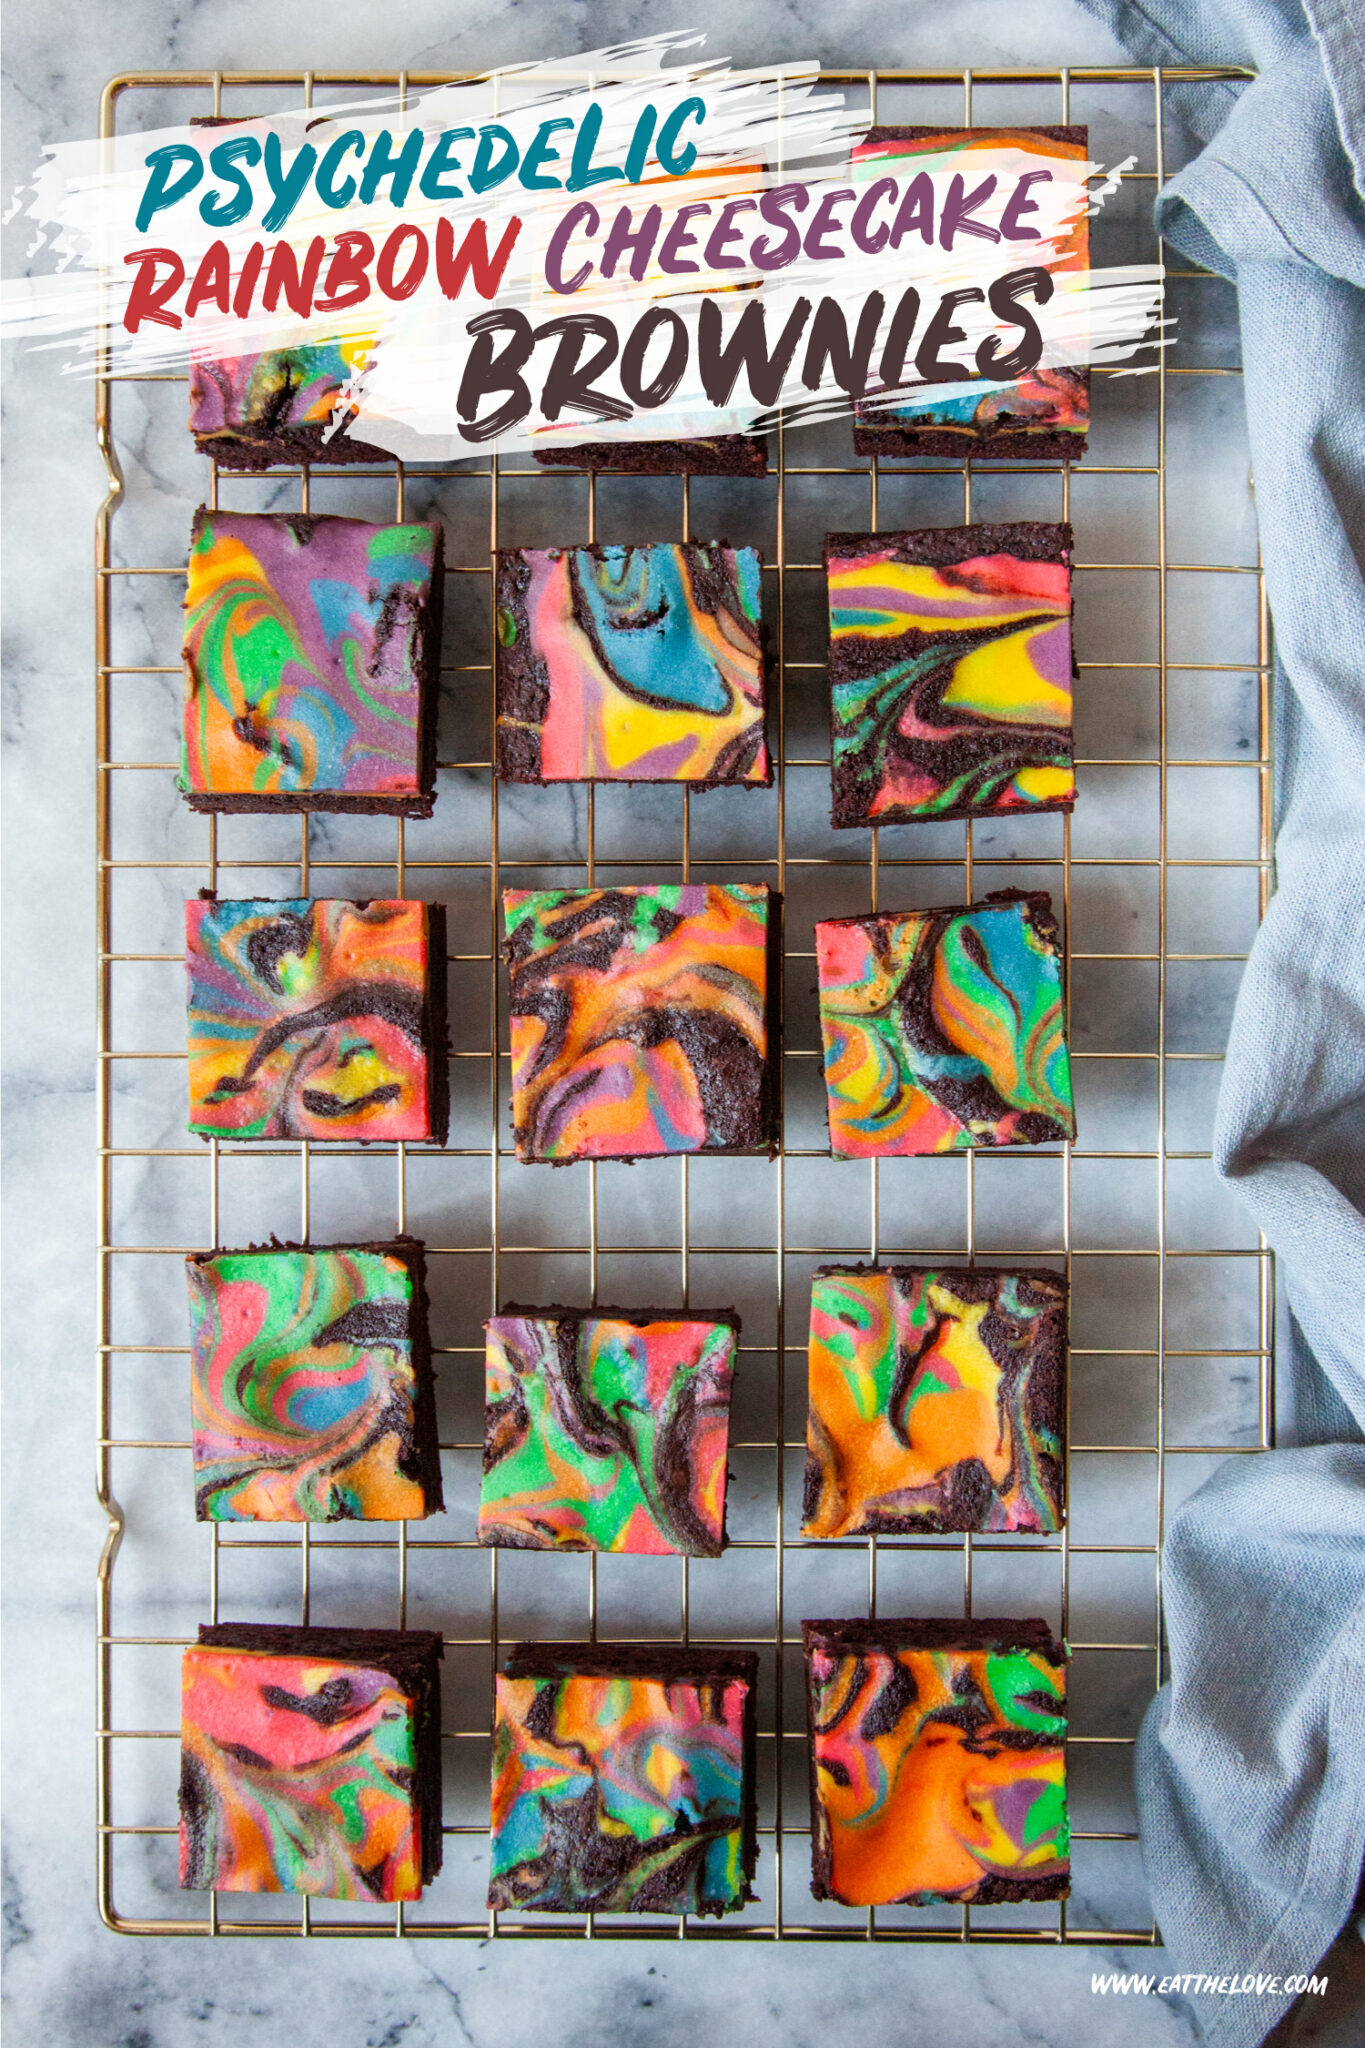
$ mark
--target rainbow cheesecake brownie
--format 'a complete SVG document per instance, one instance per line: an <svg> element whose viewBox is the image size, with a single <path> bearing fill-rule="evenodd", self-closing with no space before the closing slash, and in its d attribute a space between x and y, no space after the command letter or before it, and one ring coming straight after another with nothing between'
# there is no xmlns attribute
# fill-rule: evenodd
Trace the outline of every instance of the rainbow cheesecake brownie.
<svg viewBox="0 0 1365 2048"><path fill-rule="evenodd" d="M448 1092L445 1035L445 939L442 907L415 901L264 900L224 901L207 892L186 904L190 1131L245 1141L295 1137L331 1141L445 1140Z"/></svg>
<svg viewBox="0 0 1365 2048"><path fill-rule="evenodd" d="M179 1885L188 1890L294 1893L368 1903L414 1900L442 1867L439 1633L224 1624L200 1627L198 1643L182 1654Z"/></svg>
<svg viewBox="0 0 1365 2048"><path fill-rule="evenodd" d="M711 1646L548 1644L518 1645L496 1678L489 1908L505 1911L724 1915L747 1903L756 1856L754 1767L757 1654Z"/></svg>
<svg viewBox="0 0 1365 2048"><path fill-rule="evenodd" d="M831 1147L837 1157L934 1154L975 1148L1054 1143L1076 1136L1064 1015L1062 940L1047 894L1003 890L972 906L838 918L815 924L820 1013Z"/></svg>
<svg viewBox="0 0 1365 2048"><path fill-rule="evenodd" d="M373 344L373 336L345 341L333 341L226 358L191 355L188 422L199 452L212 456L221 468L257 471L278 465L392 463L392 455L343 431L327 432L339 407L344 420L355 417L355 408L344 398L346 387Z"/></svg>
<svg viewBox="0 0 1365 2048"><path fill-rule="evenodd" d="M426 817L432 812L444 570L442 528L433 524L376 525L353 519L295 514L240 514L200 508L195 515L188 566L184 637L185 691L179 786L195 810L229 812L324 810Z"/></svg>
<svg viewBox="0 0 1365 2048"><path fill-rule="evenodd" d="M867 456L1040 461L1076 460L1085 454L1090 420L1090 380L1088 368L1041 364L1009 382L990 382L982 392L937 398L923 385L897 405L855 405L855 451ZM862 181L889 174L904 178L919 169L956 172L973 191L999 170L1001 155L1008 151L1018 171L1027 171L1029 158L1088 161L1088 128L1082 125L1020 129L1016 128L874 127L853 151L854 176ZM1089 266L1089 218L1083 210L1063 237L1054 271L1085 271ZM1033 260L1025 244L1019 244L1021 266ZM1016 341L1014 330L1006 330L1006 346Z"/></svg>
<svg viewBox="0 0 1365 2048"><path fill-rule="evenodd" d="M1019 523L859 535L830 534L824 546L829 609L833 823L842 827L1072 809L1074 802L1071 528L1063 524Z"/></svg>
<svg viewBox="0 0 1365 2048"><path fill-rule="evenodd" d="M685 883L593 889L505 892L514 1134L518 1159L548 1162L766 1148L774 1135L771 942L774 930L772 895L766 885Z"/></svg>
<svg viewBox="0 0 1365 2048"><path fill-rule="evenodd" d="M723 1546L730 1389L739 1327L735 1317L641 1315L614 1308L583 1312L510 1308L486 1322L485 1444L478 1530L480 1544L503 1547L720 1556Z"/></svg>
<svg viewBox="0 0 1365 2048"><path fill-rule="evenodd" d="M1067 1326L1065 1281L1050 1271L936 1267L858 1268L817 1268L812 1286L803 1534L815 1538L956 1531L1052 1533L1062 1527Z"/></svg>
<svg viewBox="0 0 1365 2048"><path fill-rule="evenodd" d="M369 1245L312 1247L277 1244L191 1255L186 1261L190 1308L193 1445L197 1516L202 1521L393 1521L425 1517L443 1506L428 1328L423 1247L413 1238Z"/></svg>
<svg viewBox="0 0 1365 2048"><path fill-rule="evenodd" d="M770 783L772 773L766 738L761 559L755 549L688 542L502 551L497 568L498 773L503 780L536 783L583 780L680 782L696 786Z"/></svg>
<svg viewBox="0 0 1365 2048"><path fill-rule="evenodd" d="M1063 1898L1069 1893L1069 1830L1066 1801L1066 1648L1041 1620L804 1621L812 1808L812 1893L851 1906L1008 1903Z"/></svg>

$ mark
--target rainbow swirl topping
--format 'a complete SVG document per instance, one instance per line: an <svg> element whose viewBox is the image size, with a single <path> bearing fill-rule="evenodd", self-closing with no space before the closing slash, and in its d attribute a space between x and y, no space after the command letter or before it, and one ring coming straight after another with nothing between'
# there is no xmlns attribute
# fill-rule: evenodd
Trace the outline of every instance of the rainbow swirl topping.
<svg viewBox="0 0 1365 2048"><path fill-rule="evenodd" d="M803 1534L817 1538L955 1530L1053 1532L1061 1526L1066 1310L1065 1282L1049 1272L905 1268L874 1270L825 1268L816 1273L812 1288Z"/></svg>
<svg viewBox="0 0 1365 2048"><path fill-rule="evenodd" d="M815 924L820 1008L831 1144L835 1156L858 1157L929 1154L978 1147L1050 1143L1075 1137L1075 1126L1063 1007L1060 936L1047 895L1005 892L963 910L940 910L840 919Z"/></svg>
<svg viewBox="0 0 1365 2048"><path fill-rule="evenodd" d="M768 1142L770 1126L768 1004L769 889L759 884L687 884L588 890L505 892L514 1128L518 1158L553 1161L753 1148Z"/></svg>
<svg viewBox="0 0 1365 2048"><path fill-rule="evenodd" d="M729 1321L627 1319L617 1315L503 1315L486 1321L487 1361L484 1464L478 1530L480 1543L530 1549L578 1549L719 1556L723 1547L729 1403L737 1328Z"/></svg>
<svg viewBox="0 0 1365 2048"><path fill-rule="evenodd" d="M1069 1833L1065 1786L1066 1652L1039 1623L892 1623L804 1623L813 1761L813 1891L849 1906L989 1902L1064 1897L1069 1887Z"/></svg>
<svg viewBox="0 0 1365 2048"><path fill-rule="evenodd" d="M500 556L498 570L498 771L504 779L538 782L590 779L687 782L693 784L766 783L772 778L765 733L765 697L761 626L761 559L754 549L702 543L508 551Z"/></svg>
<svg viewBox="0 0 1365 2048"><path fill-rule="evenodd" d="M441 540L439 528L425 524L382 526L343 518L210 512L200 508L195 517L188 571L184 649L186 680L180 788L188 794L281 799L325 794L365 800L417 799L423 795L423 689L436 656Z"/></svg>
<svg viewBox="0 0 1365 2048"><path fill-rule="evenodd" d="M418 1705L394 1670L328 1654L291 1655L199 1644L182 1656L181 1888L296 1893L369 1903L420 1897L424 1864L421 1804L415 1789L419 1758Z"/></svg>
<svg viewBox="0 0 1365 2048"><path fill-rule="evenodd" d="M830 535L826 545L830 630L833 822L845 826L1070 808L1074 801L1070 528L1020 524L870 536Z"/></svg>
<svg viewBox="0 0 1365 2048"><path fill-rule="evenodd" d="M431 1023L429 907L421 902L300 900L231 902L202 897L186 903L190 1131L240 1139L417 1140L440 1135L430 1057Z"/></svg>
<svg viewBox="0 0 1365 2048"><path fill-rule="evenodd" d="M194 1458L198 1518L211 1521L392 1521L422 1517L442 1506L424 1328L414 1357L414 1323L424 1319L418 1247L255 1249L188 1258Z"/></svg>
<svg viewBox="0 0 1365 2048"><path fill-rule="evenodd" d="M489 1907L504 1910L722 1914L745 1903L753 1860L750 1763L755 1661L752 1654L658 1649L616 1651L583 1647L575 1669L574 1645L559 1646L559 1658L529 1644L496 1679Z"/></svg>

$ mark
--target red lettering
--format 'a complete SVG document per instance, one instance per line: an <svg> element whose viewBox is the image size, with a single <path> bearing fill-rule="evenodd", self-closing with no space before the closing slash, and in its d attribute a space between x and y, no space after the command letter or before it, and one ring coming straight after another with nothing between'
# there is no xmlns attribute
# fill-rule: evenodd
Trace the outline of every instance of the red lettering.
<svg viewBox="0 0 1365 2048"><path fill-rule="evenodd" d="M182 324L181 317L167 309L167 300L182 286L186 275L184 263L174 249L150 247L125 255L124 263L138 265L123 317L123 323L128 332L135 334L145 319L178 330ZM169 275L158 280L158 267L164 264L169 267Z"/></svg>
<svg viewBox="0 0 1365 2048"><path fill-rule="evenodd" d="M325 249L325 239L319 235L311 241L301 266L292 245L283 241L276 244L272 251L262 297L263 309L272 312L277 311L282 292L295 314L306 319L313 310L313 299Z"/></svg>
<svg viewBox="0 0 1365 2048"><path fill-rule="evenodd" d="M249 315L256 287L264 261L264 244L257 242L248 247L232 303L232 310L237 317L243 319Z"/></svg>
<svg viewBox="0 0 1365 2048"><path fill-rule="evenodd" d="M193 316L201 304L211 299L225 316L229 311L230 263L226 244L220 239L210 245L199 263L186 298L185 314L187 318Z"/></svg>
<svg viewBox="0 0 1365 2048"><path fill-rule="evenodd" d="M371 284L367 269L374 256L374 246L370 235L354 230L341 232L336 239L336 248L328 268L325 283L326 296L316 300L314 309L326 311L341 310L359 304L370 296Z"/></svg>
<svg viewBox="0 0 1365 2048"><path fill-rule="evenodd" d="M447 298L454 299L460 295L467 277L472 276L476 291L487 300L495 296L522 225L520 218L511 217L495 250L489 254L486 221L481 217L473 221L456 252L452 223L443 215L437 220L435 247L436 270L441 289Z"/></svg>
<svg viewBox="0 0 1365 2048"><path fill-rule="evenodd" d="M423 230L412 224L402 224L391 232L381 248L375 268L376 281L381 291L392 300L405 300L415 292L426 274L429 257L427 239ZM410 236L413 240L414 246L404 275L400 278L395 273L405 242Z"/></svg>

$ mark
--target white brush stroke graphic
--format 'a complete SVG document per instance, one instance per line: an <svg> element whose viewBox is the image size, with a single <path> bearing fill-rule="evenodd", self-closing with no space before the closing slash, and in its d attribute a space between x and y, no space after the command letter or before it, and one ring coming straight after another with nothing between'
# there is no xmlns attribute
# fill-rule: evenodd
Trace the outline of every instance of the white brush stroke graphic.
<svg viewBox="0 0 1365 2048"><path fill-rule="evenodd" d="M869 116L817 82L816 62L746 71L684 57L702 38L671 32L555 64L522 65L423 93L401 109L391 96L220 126L195 125L54 146L14 205L35 225L29 255L50 268L2 286L0 332L62 351L73 373L183 370L192 358L236 358L338 339L364 346L335 429L355 405L354 435L414 462L588 439L650 440L743 431L783 408L798 419L847 412L851 402L826 363L810 388L807 339L822 300L837 301L851 339L866 319L869 395L880 389L883 352L907 287L920 294L920 317L895 385L941 399L998 390L976 371L976 351L995 336L1002 350L1018 344L1020 330L993 312L984 295L1010 273L1047 270L1052 296L1026 305L1041 334L1043 365L1121 364L1167 343L1160 267L1067 268L1067 235L1115 187L1120 170L1011 148L850 163ZM525 416L491 436L481 432L500 394L461 408L473 320L491 314L538 329L569 314L609 321L618 352L589 386L627 417L607 417L579 403L546 417L545 383L564 336L540 335L517 371L529 395ZM769 349L806 300L811 308L777 389L755 397L742 370L723 402L707 395L698 365L703 313L725 343L748 308L761 303ZM655 333L637 366L636 385L656 374L670 344L686 348L686 366L663 404L634 403L621 383L621 351L651 308ZM176 320L125 324L140 265L127 259L152 247L172 253L184 275L161 309ZM491 300L479 295L477 261L455 298L442 289L439 251L458 252L472 229L488 254L511 247ZM290 310L289 285L314 267L313 301L348 269L347 250L370 283L358 304ZM965 293L929 381L918 378L913 353L935 308L948 293ZM217 282L250 308L241 318L205 295L191 314L186 296L217 244ZM962 195L962 179L995 181L954 233L942 225ZM491 175L504 159L516 170L478 194L468 182L482 143ZM165 165L165 204L138 223L156 164ZM273 311L262 302L276 246L285 275ZM607 245L623 208L629 210L613 276L604 274ZM772 219L789 221L801 243L791 262L770 267L789 234ZM325 166L335 192L355 186L343 208L326 204L317 187ZM668 130L670 162L695 149L687 175L671 175L660 159ZM298 193L281 226L265 224L291 181ZM231 141L232 171L210 168L208 151ZM913 201L919 191L918 225L889 232ZM593 183L569 192L576 151ZM216 218L235 195L246 211L226 227ZM377 278L396 288L422 270L409 296L386 296ZM261 244L265 255L249 295L242 282ZM392 173L365 184L377 148ZM878 179L883 189L864 215L858 209ZM639 183L624 179L634 145ZM971 381L944 378L957 362Z"/></svg>

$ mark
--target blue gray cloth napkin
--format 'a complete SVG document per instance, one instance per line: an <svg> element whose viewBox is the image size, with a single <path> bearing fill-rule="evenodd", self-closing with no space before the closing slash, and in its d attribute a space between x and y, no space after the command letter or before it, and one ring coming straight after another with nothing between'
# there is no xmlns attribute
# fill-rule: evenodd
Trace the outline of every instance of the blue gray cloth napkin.
<svg viewBox="0 0 1365 2048"><path fill-rule="evenodd" d="M1256 500L1276 647L1277 892L1252 952L1236 1006L1214 1137L1216 1163L1275 1248L1291 1314L1282 1372L1294 1412L1293 1447L1226 1462L1169 1522L1165 1551L1165 1599L1172 1675L1147 1714L1137 1750L1137 1776L1144 1859L1159 1925L1178 1971L1311 1973L1353 1911L1365 1848L1365 59L1365 0L1085 0L1141 63L1254 63L1254 83L1177 87L1175 105L1204 149L1159 195L1156 220L1169 244L1237 285ZM1207 2039L1221 2048L1253 2048L1292 2001L1283 1993L1193 2000Z"/></svg>

